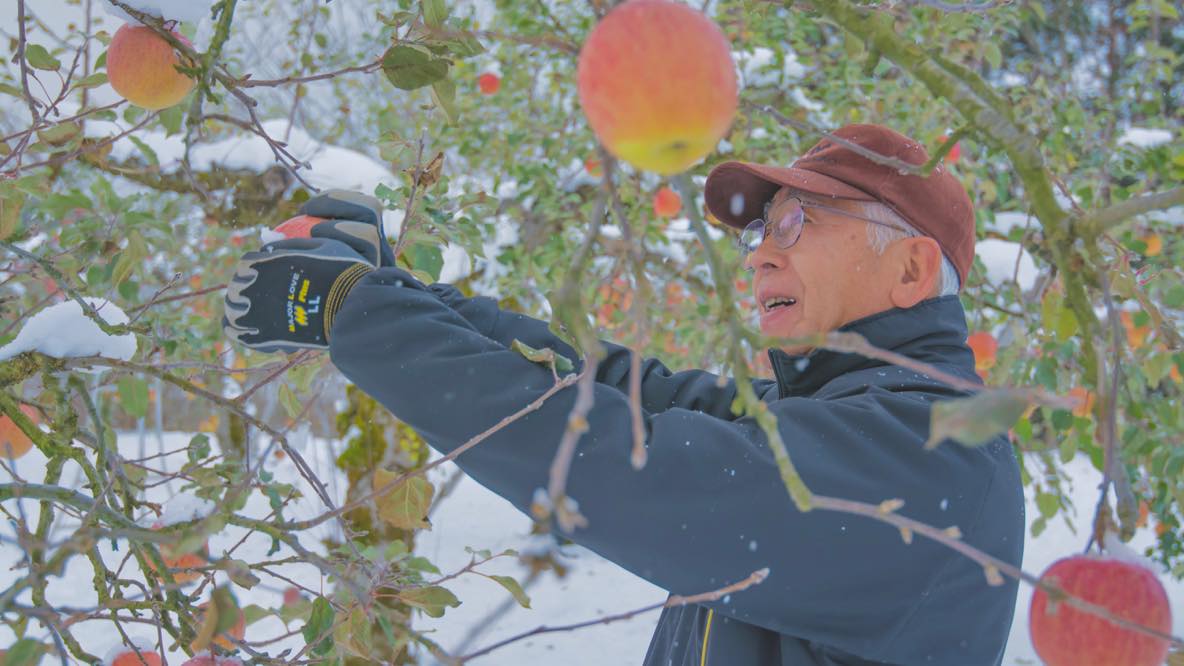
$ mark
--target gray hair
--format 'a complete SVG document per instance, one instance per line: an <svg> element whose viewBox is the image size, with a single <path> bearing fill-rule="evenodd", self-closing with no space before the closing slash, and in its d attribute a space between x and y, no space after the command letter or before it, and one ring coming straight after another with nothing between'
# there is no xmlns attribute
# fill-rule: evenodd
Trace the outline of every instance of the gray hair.
<svg viewBox="0 0 1184 666"><path fill-rule="evenodd" d="M894 211L881 202L857 202L861 208L861 214L873 220L897 226L899 230L876 224L866 224L869 244L878 256L884 252L888 244L894 241L923 235ZM959 291L960 283L957 271L943 252L939 282L938 296L956 295Z"/></svg>

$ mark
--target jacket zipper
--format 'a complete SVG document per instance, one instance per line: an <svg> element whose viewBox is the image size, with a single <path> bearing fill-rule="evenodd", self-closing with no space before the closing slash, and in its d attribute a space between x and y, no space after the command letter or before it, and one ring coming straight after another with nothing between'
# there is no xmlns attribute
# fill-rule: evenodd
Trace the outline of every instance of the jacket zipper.
<svg viewBox="0 0 1184 666"><path fill-rule="evenodd" d="M713 616L713 609L709 609L705 626L703 644L702 643L700 666L706 666L708 643Z"/></svg>

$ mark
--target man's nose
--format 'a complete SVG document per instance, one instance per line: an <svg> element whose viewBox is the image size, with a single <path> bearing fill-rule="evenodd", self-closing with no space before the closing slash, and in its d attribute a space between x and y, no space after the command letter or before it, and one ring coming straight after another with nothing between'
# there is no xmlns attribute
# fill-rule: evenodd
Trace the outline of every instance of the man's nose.
<svg viewBox="0 0 1184 666"><path fill-rule="evenodd" d="M766 270L774 270L783 266L785 262L785 251L776 247L771 238L765 238L754 251L745 258L744 267L755 272L762 268Z"/></svg>

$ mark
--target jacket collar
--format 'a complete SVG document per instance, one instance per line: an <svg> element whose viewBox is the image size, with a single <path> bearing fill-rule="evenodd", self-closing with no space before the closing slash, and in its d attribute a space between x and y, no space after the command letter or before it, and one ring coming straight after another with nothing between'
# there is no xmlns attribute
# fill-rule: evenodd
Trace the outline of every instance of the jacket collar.
<svg viewBox="0 0 1184 666"><path fill-rule="evenodd" d="M925 300L908 309L894 308L853 321L837 330L861 334L872 346L894 351L924 362L963 365L973 373L974 362L972 353L966 345L967 329L964 311L958 296L950 295ZM769 357L777 380L779 397L811 395L837 376L861 369L886 365L884 362L857 354L817 349L803 355L792 355L775 348L769 350Z"/></svg>

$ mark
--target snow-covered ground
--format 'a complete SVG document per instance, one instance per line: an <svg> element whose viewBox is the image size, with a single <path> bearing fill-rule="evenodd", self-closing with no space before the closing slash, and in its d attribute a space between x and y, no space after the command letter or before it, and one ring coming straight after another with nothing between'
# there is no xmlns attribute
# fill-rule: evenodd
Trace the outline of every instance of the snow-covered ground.
<svg viewBox="0 0 1184 666"><path fill-rule="evenodd" d="M446 584L463 602L440 619L421 618L415 624L452 652L468 638L465 653L538 626L577 622L637 608L663 600L666 593L583 548L566 547L569 574L561 580L549 572L527 589L532 608L526 610L514 604L476 637L468 636L471 629L510 598L503 588L483 577L467 575ZM530 521L501 499L470 480L464 478L432 514L433 529L420 535L416 549L448 574L469 562L465 547L528 550L539 541L529 535ZM656 611L628 620L574 631L544 634L514 643L474 662L492 665L551 663L594 666L641 663L658 615ZM1038 539L1028 539L1023 568L1037 574L1059 557L1078 551L1084 542L1083 533L1075 534L1057 517ZM50 581L48 598L52 604L84 607L95 602L88 561L76 557L62 575ZM294 443L338 499L344 494L344 481L331 471L340 443L294 437ZM1079 525L1087 525L1098 476L1085 458L1078 458L1067 465ZM1031 588L1022 586L1005 662L1009 665L1037 664L1027 633L1027 611ZM118 440L122 455L133 457L183 449L190 435L167 432L160 441L152 434L123 433ZM89 621L75 626L75 634L85 648L103 655L114 640L108 621ZM240 604L275 606L286 583L263 576L263 582L251 590L234 589ZM18 548L11 542L12 528L7 522L0 530L0 570L20 575ZM247 640L264 641L292 630L273 617L248 626ZM275 569L314 590L322 587L319 572L309 565L281 565ZM271 542L256 533L235 550L232 556L247 561L263 560ZM1173 633L1184 634L1184 583L1164 578L1175 612ZM31 482L38 481L46 460L35 450L17 462L16 472ZM500 558L482 567L487 572L526 578L526 569L511 558ZM288 519L313 515L323 508L310 492L286 511ZM245 532L230 528L210 539L211 552L216 554L234 546ZM280 480L300 482L289 460L278 460L265 465ZM244 513L263 517L268 509L266 498L253 493ZM114 567L127 551L113 550L109 541L98 545L105 561ZM305 544L316 549L319 539L332 533L331 527L306 532ZM301 647L299 633L269 646L269 651ZM153 499L165 500L180 488L176 484L152 490ZM431 475L438 484L456 469L448 463ZM6 628L0 628L0 647L11 644L15 636ZM1132 545L1140 548L1151 540L1150 530L1143 530ZM152 638L151 625L131 626L132 633ZM25 500L22 507L28 516L37 515L37 503ZM170 465L181 463L183 451L165 458ZM1028 518L1040 515L1029 497ZM170 653L168 663L181 663L180 653ZM64 537L64 529L50 536L56 541ZM31 635L44 635L35 624ZM66 481L77 471L67 468ZM16 510L14 502L5 502L7 509ZM11 480L0 471L0 483Z"/></svg>

